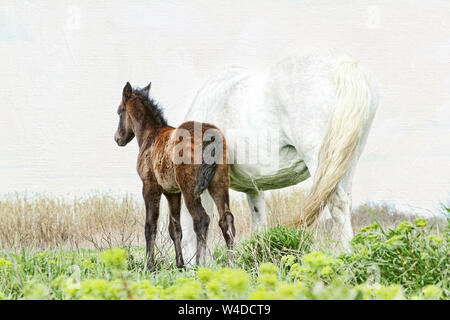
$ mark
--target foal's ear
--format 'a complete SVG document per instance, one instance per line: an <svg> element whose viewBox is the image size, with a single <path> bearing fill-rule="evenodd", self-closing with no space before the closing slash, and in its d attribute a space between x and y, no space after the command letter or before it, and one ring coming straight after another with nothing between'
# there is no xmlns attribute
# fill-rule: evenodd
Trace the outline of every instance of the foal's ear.
<svg viewBox="0 0 450 320"><path fill-rule="evenodd" d="M127 82L123 90L123 98L126 100L130 98L132 94L132 88L129 82Z"/></svg>
<svg viewBox="0 0 450 320"><path fill-rule="evenodd" d="M149 94L151 87L151 81L147 86L142 89L147 95Z"/></svg>

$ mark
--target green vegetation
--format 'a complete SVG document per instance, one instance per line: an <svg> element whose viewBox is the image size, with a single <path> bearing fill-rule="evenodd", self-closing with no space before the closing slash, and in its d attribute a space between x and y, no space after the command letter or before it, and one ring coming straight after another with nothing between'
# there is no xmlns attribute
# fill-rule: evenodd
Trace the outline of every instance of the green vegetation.
<svg viewBox="0 0 450 320"><path fill-rule="evenodd" d="M144 251L142 247L115 248L102 251L96 250L59 250L37 251L26 249L0 252L0 298L5 299L447 299L449 294L448 272L449 260L449 239L450 229L447 224L443 230L434 231L426 219L418 218L413 223L405 221L388 230L383 230L378 223L367 226L353 238L351 253L334 253L311 250L311 235L307 232L291 227L278 226L254 235L249 239L238 244L235 253L236 260L234 268L224 266L223 249L216 249L214 266L179 270L171 265L166 265L157 272L151 273L144 269Z"/></svg>
<svg viewBox="0 0 450 320"><path fill-rule="evenodd" d="M254 234L248 239L237 244L234 250L235 254L234 264L248 271L253 271L257 270L260 263L265 262L270 262L277 263L285 255L290 254L299 257L310 250L312 242L312 233L298 228L279 225L274 227ZM216 249L214 256L214 260L225 265L227 260L226 255L226 247L224 246Z"/></svg>
<svg viewBox="0 0 450 320"><path fill-rule="evenodd" d="M413 293L425 286L434 284L444 288L449 288L449 272L448 268L450 264L448 239L449 235L448 223L443 235L439 236L431 233L427 228L428 222L425 218L417 218L413 223L406 221L401 222L396 228L384 231L377 222L362 229L360 233L355 236L352 242L352 254L346 254L340 255L346 266L353 274L353 283L361 283L373 277L383 284L393 283L400 284L406 288L408 293Z"/></svg>

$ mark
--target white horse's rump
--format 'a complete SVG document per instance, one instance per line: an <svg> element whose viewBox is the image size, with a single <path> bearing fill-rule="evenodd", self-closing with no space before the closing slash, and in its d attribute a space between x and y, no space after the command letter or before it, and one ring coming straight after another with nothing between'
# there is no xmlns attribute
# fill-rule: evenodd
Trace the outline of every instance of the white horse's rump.
<svg viewBox="0 0 450 320"><path fill-rule="evenodd" d="M254 150L249 150L256 140L250 138L265 132L278 138L277 150L255 161L232 163L231 168L231 188L246 193L252 215L253 230L266 224L263 191L295 185L311 176L314 180L312 191L305 202L303 210L299 210L298 222L313 223L326 204L339 228L345 247L353 235L350 221L351 201L351 184L356 165L365 143L378 103L378 92L366 73L353 58L333 50L327 54L301 57L293 56L283 59L263 74L252 74L241 68L233 68L209 80L199 91L185 119L211 123L219 127L226 135L229 155L235 160L237 153L252 154ZM192 222L187 214L182 214L183 239L187 249L190 242L195 243L192 230ZM248 150L242 147L242 139L249 139ZM206 202L210 195L205 195L201 198ZM194 253L187 252L188 256Z"/></svg>
<svg viewBox="0 0 450 320"><path fill-rule="evenodd" d="M327 203L330 198L335 192L338 185L355 157L362 134L362 126L367 121L369 114L369 106L371 98L370 88L364 74L355 61L341 61L335 71L336 96L335 101L335 106L322 141L321 147L318 156L318 165L314 175L314 183L311 191L309 195L306 199L302 214L297 218L296 222L300 224L304 222L308 225L314 222Z"/></svg>

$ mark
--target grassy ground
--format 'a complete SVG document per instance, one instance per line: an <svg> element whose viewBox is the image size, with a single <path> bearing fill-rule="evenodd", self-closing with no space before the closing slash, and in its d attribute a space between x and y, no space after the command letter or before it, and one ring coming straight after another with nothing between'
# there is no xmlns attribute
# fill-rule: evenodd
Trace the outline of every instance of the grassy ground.
<svg viewBox="0 0 450 320"><path fill-rule="evenodd" d="M114 196L106 194L96 194L81 198L72 199L51 197L45 195L35 194L28 196L16 194L0 197L0 248L28 248L32 247L37 249L58 248L76 249L81 248L110 248L118 246L139 246L145 243L143 230L145 217L142 199L130 195L120 196ZM362 227L372 222L371 214L376 216L382 227L388 227L394 225L400 221L406 220L413 221L416 216L401 212L386 204L365 204L353 210L352 223L354 232L358 232ZM305 193L299 189L288 193L280 191L271 192L266 198L269 226L275 226L281 221L281 217L288 218L297 214L305 197ZM234 215L238 241L245 239L251 232L250 213L246 201L242 197L231 201L231 208ZM331 219L318 222L314 230L317 240L326 239L326 246L330 245L329 240L337 238ZM172 245L168 238L167 225L167 214L161 214L158 239L161 252ZM215 243L222 243L222 237L217 221L213 221ZM437 220L431 218L430 222L434 224ZM161 208L165 212L165 205Z"/></svg>
<svg viewBox="0 0 450 320"><path fill-rule="evenodd" d="M350 252L342 253L338 248L330 221L321 221L315 229L308 231L277 225L278 217L295 212L304 196L300 191L287 197L275 192L266 200L272 228L249 237L241 237L236 245L234 266L228 268L223 245L215 245L214 258L207 267L179 270L175 268L171 242L164 239L166 227L162 227L158 253L159 268L158 272L148 272L144 265L143 228L143 209L138 200L131 197L115 198L104 194L73 201L43 197L26 198L19 196L4 198L0 203L0 298L7 299L234 299L402 299L447 299L449 294L448 273L449 260L448 251L449 229L447 221L432 219L426 220L398 212L386 205L365 205L354 210L353 223L356 234ZM242 201L234 201L232 205L238 227L238 234L249 234L248 210ZM376 219L376 223L369 219L370 215Z"/></svg>

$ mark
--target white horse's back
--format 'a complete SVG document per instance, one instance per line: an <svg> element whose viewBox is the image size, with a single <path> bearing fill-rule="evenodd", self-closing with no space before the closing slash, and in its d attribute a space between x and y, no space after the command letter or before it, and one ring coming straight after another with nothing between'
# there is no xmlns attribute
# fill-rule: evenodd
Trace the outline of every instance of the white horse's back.
<svg viewBox="0 0 450 320"><path fill-rule="evenodd" d="M238 67L233 67L223 71L217 75L211 78L200 88L195 97L192 104L185 117L185 121L187 119L195 121L210 122L224 120L226 120L230 125L239 124L221 116L226 114L231 102L232 104L233 95L239 85L242 85L250 75L247 69Z"/></svg>

